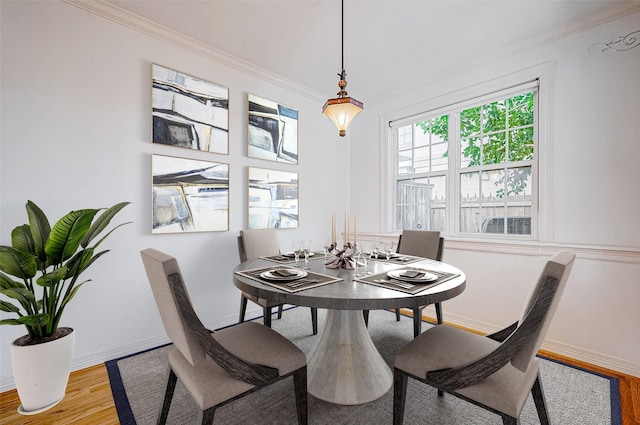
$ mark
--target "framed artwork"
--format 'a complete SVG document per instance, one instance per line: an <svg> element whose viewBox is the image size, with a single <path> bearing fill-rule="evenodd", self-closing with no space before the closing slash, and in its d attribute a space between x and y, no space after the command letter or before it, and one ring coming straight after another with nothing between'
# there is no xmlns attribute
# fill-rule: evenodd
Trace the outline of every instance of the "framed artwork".
<svg viewBox="0 0 640 425"><path fill-rule="evenodd" d="M152 234L158 234L215 231L227 231L229 227L229 164L157 155L152 155Z"/></svg>
<svg viewBox="0 0 640 425"><path fill-rule="evenodd" d="M298 164L298 110L249 94L248 99L248 156L250 157L292 164Z"/></svg>
<svg viewBox="0 0 640 425"><path fill-rule="evenodd" d="M228 89L213 83L205 81L189 75L154 64L152 64L152 142L161 144L228 155L229 113L228 103L229 99Z"/></svg>
<svg viewBox="0 0 640 425"><path fill-rule="evenodd" d="M298 228L298 173L252 167L248 167L248 229L273 228Z"/></svg>

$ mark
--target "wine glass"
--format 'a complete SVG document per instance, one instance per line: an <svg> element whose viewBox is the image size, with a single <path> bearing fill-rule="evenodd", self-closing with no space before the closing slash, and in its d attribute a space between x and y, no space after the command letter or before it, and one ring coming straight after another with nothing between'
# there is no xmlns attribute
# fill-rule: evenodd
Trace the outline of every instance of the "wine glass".
<svg viewBox="0 0 640 425"><path fill-rule="evenodd" d="M301 241L296 241L292 242L292 250L294 254L295 262L295 267L299 267L299 261L300 253L302 248L302 244Z"/></svg>
<svg viewBox="0 0 640 425"><path fill-rule="evenodd" d="M304 255L305 266L304 269L310 269L309 262L310 250L311 244L311 240L304 240L302 243L302 248Z"/></svg>
<svg viewBox="0 0 640 425"><path fill-rule="evenodd" d="M378 240L374 240L371 245L371 252L370 257L376 259L378 259L379 242Z"/></svg>
<svg viewBox="0 0 640 425"><path fill-rule="evenodd" d="M394 245L393 241L389 241L385 242L384 246L386 257L387 263L388 263L390 259L393 252Z"/></svg>

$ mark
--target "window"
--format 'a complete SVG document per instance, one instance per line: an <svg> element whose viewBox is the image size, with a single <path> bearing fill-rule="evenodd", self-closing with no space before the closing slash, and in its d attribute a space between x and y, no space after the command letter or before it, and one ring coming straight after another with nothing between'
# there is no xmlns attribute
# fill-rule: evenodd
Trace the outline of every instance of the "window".
<svg viewBox="0 0 640 425"><path fill-rule="evenodd" d="M394 202L392 226L394 231L409 229L437 230L449 234L531 238L536 236L537 215L536 211L538 188L537 173L538 147L538 80L517 87L461 102L442 108L390 123L392 132L391 164L393 179L391 198Z"/></svg>

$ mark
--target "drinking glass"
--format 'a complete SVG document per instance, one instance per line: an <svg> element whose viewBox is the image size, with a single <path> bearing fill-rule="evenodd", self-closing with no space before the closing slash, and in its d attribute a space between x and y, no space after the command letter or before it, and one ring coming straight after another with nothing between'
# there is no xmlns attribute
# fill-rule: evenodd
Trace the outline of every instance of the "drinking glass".
<svg viewBox="0 0 640 425"><path fill-rule="evenodd" d="M309 262L310 251L311 245L311 240L304 240L302 243L302 248L304 255L305 266L304 269L310 269Z"/></svg>
<svg viewBox="0 0 640 425"><path fill-rule="evenodd" d="M394 245L393 241L388 241L386 242L385 242L384 246L386 257L387 263L388 263L391 257L391 255L393 252Z"/></svg>
<svg viewBox="0 0 640 425"><path fill-rule="evenodd" d="M372 243L371 248L371 252L370 257L375 259L379 259L378 258L379 241L375 239Z"/></svg>
<svg viewBox="0 0 640 425"><path fill-rule="evenodd" d="M295 262L295 267L299 267L299 261L300 253L302 248L302 244L301 241L296 241L292 242L292 250L294 254Z"/></svg>

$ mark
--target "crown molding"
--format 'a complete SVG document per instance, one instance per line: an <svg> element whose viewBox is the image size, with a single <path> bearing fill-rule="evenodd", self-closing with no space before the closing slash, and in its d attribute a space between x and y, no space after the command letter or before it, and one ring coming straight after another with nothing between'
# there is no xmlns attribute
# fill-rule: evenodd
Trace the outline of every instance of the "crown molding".
<svg viewBox="0 0 640 425"><path fill-rule="evenodd" d="M308 87L283 77L249 62L229 54L225 52L135 14L118 7L103 0L59 0L62 2L116 23L205 58L248 75L281 87L315 101L324 102L326 96Z"/></svg>

